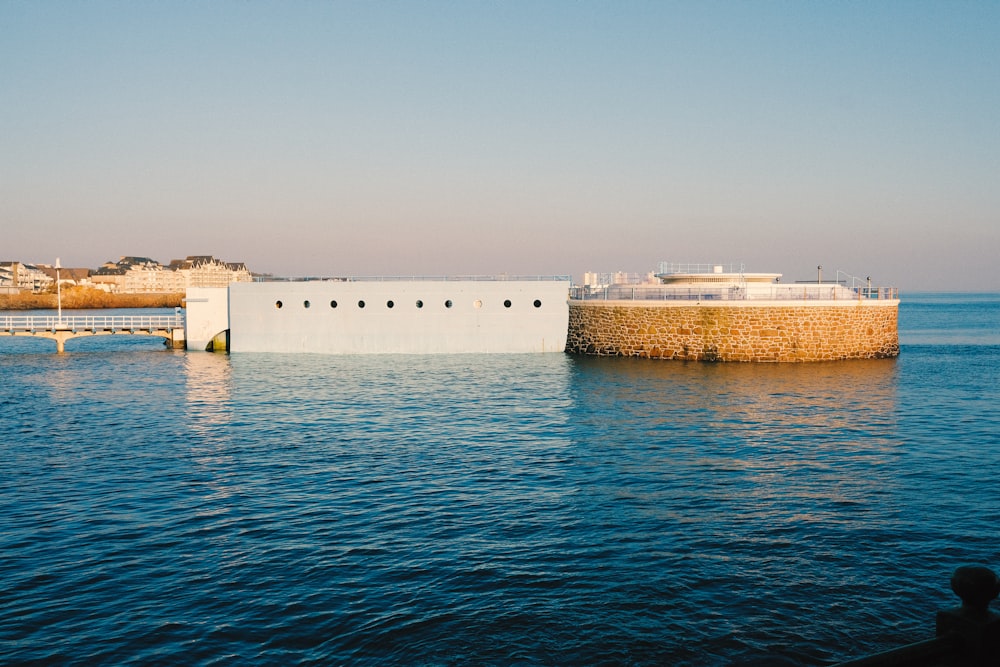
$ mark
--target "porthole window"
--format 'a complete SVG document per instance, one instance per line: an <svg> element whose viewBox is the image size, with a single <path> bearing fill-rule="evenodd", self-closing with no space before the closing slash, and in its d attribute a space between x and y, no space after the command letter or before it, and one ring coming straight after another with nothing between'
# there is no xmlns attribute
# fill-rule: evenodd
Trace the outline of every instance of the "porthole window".
<svg viewBox="0 0 1000 667"><path fill-rule="evenodd" d="M336 300L331 300L330 305L331 308L337 308L338 304Z"/></svg>
<svg viewBox="0 0 1000 667"><path fill-rule="evenodd" d="M543 303L539 300L538 299L534 300L533 304L535 308L540 308L542 304Z"/></svg>
<svg viewBox="0 0 1000 667"><path fill-rule="evenodd" d="M512 302L508 299L503 302L504 307L506 308L510 308L512 304Z"/></svg>
<svg viewBox="0 0 1000 667"><path fill-rule="evenodd" d="M390 300L389 299L386 303L387 308L392 309L394 306L394 301Z"/></svg>
<svg viewBox="0 0 1000 667"><path fill-rule="evenodd" d="M275 306L277 309L281 309L283 306L283 302L279 300L275 302Z"/></svg>
<svg viewBox="0 0 1000 667"><path fill-rule="evenodd" d="M474 308L478 309L482 308L483 303L481 300L478 299L473 302Z"/></svg>
<svg viewBox="0 0 1000 667"><path fill-rule="evenodd" d="M453 304L451 300L446 300L444 304L446 308L451 308Z"/></svg>
<svg viewBox="0 0 1000 667"><path fill-rule="evenodd" d="M363 300L359 300L358 303L358 307L362 309L365 307L365 301Z"/></svg>
<svg viewBox="0 0 1000 667"><path fill-rule="evenodd" d="M423 308L424 305L423 301L418 299L416 302L416 306L418 309Z"/></svg>
<svg viewBox="0 0 1000 667"><path fill-rule="evenodd" d="M304 308L306 308L306 309L310 308L311 304L309 300L305 300L303 303Z"/></svg>

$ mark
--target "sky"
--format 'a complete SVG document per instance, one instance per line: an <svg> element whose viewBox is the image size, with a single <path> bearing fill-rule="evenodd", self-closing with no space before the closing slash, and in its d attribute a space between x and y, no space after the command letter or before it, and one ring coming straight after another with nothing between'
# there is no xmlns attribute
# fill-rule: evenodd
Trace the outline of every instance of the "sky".
<svg viewBox="0 0 1000 667"><path fill-rule="evenodd" d="M0 0L0 259L94 268L125 254L169 260L207 254L280 276L467 275L571 275L578 281L585 271L646 273L662 262L739 264L752 272L781 272L788 281L844 273L908 291L1000 291L1000 2L603 1L241 2L80 2Z"/></svg>

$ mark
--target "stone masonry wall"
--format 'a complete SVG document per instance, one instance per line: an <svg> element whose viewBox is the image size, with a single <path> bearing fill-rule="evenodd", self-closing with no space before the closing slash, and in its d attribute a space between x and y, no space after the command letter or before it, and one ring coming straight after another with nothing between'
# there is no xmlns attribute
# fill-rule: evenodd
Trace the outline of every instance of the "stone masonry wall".
<svg viewBox="0 0 1000 667"><path fill-rule="evenodd" d="M898 301L840 303L756 304L744 302L735 305L653 304L628 301L610 302L570 301L566 352L579 354L707 361L795 362L894 357L898 355Z"/></svg>

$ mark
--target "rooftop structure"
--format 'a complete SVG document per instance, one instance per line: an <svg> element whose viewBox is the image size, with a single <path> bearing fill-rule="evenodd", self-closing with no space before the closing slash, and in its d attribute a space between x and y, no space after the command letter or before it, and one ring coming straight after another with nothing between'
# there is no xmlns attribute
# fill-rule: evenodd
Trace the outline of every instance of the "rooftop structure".
<svg viewBox="0 0 1000 667"><path fill-rule="evenodd" d="M731 301L764 300L789 301L802 300L813 301L820 300L841 301L849 299L898 299L898 289L891 287L872 287L870 279L861 280L842 271L836 271L835 280L823 282L821 268L816 282L780 283L782 273L747 273L743 264L730 265L716 264L682 264L662 262L655 276L659 283L620 283L596 285L589 284L571 289L571 299L584 300L644 300Z"/></svg>

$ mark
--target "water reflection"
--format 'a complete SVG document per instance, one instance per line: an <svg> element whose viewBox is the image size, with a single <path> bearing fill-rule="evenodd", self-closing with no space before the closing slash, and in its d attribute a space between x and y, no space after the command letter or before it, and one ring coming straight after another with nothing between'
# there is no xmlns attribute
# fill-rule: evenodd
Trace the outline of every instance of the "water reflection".
<svg viewBox="0 0 1000 667"><path fill-rule="evenodd" d="M204 486L203 499L197 511L197 516L203 519L229 513L228 499L235 493L234 480L239 477L238 464L231 447L232 439L230 428L233 413L231 368L228 355L204 353L186 353L184 358L185 403L188 439L194 462L203 472L201 482Z"/></svg>
<svg viewBox="0 0 1000 667"><path fill-rule="evenodd" d="M500 414L509 422L509 408L532 422L539 418L555 424L565 422L568 399L569 361L562 355L370 355L348 356L324 355L239 354L231 356L235 402L253 405L254 417L263 427L284 428L286 437L294 441L317 436L329 440L375 437L381 432L395 433L402 428L422 444L445 432L461 431L469 444L490 444Z"/></svg>
<svg viewBox="0 0 1000 667"><path fill-rule="evenodd" d="M657 442L675 433L699 427L711 442L724 443L734 439L744 443L785 441L791 434L796 444L802 435L823 432L856 435L857 445L865 447L884 440L885 429L892 427L896 410L897 370L895 360L863 360L822 364L710 364L662 363L631 359L574 357L573 399L577 410L608 412L629 417L633 427L643 432L642 440ZM813 444L826 446L829 438L822 438Z"/></svg>
<svg viewBox="0 0 1000 667"><path fill-rule="evenodd" d="M880 504L896 482L883 472L900 443L897 434L897 367L894 360L883 360L793 365L657 363L646 360L586 358L574 358L574 418L587 425L595 437L578 441L581 460L593 466L596 483L586 502L600 507L621 499L632 503L634 511L669 522L703 521L713 507L728 515L715 526L740 532L739 522L784 523L845 520L846 506Z"/></svg>
<svg viewBox="0 0 1000 667"><path fill-rule="evenodd" d="M230 404L232 396L231 369L228 356L223 354L187 353L184 358L185 397L193 429L202 431L216 425L228 422L230 413Z"/></svg>

